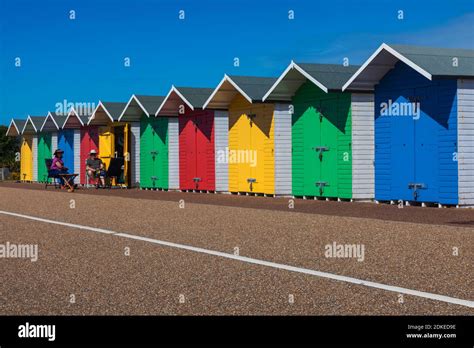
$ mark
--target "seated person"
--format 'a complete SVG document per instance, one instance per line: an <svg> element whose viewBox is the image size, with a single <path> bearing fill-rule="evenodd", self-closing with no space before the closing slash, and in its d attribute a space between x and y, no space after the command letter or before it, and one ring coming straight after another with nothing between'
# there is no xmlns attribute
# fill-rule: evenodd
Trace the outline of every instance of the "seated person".
<svg viewBox="0 0 474 348"><path fill-rule="evenodd" d="M96 150L92 149L89 154L89 158L86 161L86 167L87 175L91 178L99 178L101 186L105 188L105 181L106 173L105 166L101 159L97 157L97 153Z"/></svg>
<svg viewBox="0 0 474 348"><path fill-rule="evenodd" d="M64 151L60 149L56 149L54 153L54 157L50 168L50 175L55 176L59 175L60 174L68 174L68 168L64 166L64 163L62 159L64 154ZM64 179L61 177L60 179L62 188L64 188ZM70 179L68 179L68 183Z"/></svg>

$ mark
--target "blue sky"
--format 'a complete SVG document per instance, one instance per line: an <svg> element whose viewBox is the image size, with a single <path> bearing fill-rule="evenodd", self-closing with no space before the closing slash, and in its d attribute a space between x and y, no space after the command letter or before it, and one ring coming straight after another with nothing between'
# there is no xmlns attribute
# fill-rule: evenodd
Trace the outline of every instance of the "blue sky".
<svg viewBox="0 0 474 348"><path fill-rule="evenodd" d="M366 0L354 1L334 0L328 1L306 0L129 0L0 0L0 124L7 124L11 118L26 118L28 114L41 115L55 109L55 104L65 99L70 102L127 101L132 94L162 95L167 93L172 83L178 86L215 87L225 73L239 75L278 76L291 60L310 62L341 63L344 57L348 57L351 64L361 64L381 42L450 47L474 48L474 1L418 0ZM124 57L131 58L131 67L124 67ZM75 10L76 20L69 20L69 10ZM233 67L234 57L240 58L240 67ZM404 11L404 20L397 19L398 10ZM180 9L185 11L185 20L178 19ZM294 10L294 20L287 19L289 10ZM21 58L21 67L15 67L15 57Z"/></svg>

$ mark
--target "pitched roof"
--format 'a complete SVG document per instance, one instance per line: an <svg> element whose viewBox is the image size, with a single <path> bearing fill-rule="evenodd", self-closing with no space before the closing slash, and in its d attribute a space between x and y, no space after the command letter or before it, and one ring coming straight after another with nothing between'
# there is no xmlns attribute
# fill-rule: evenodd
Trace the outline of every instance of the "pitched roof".
<svg viewBox="0 0 474 348"><path fill-rule="evenodd" d="M88 121L89 121L90 115L89 116L81 115L79 117L84 125L87 125Z"/></svg>
<svg viewBox="0 0 474 348"><path fill-rule="evenodd" d="M325 64L303 63L295 63L311 76L325 86L329 90L341 90L343 85L360 67L360 65L352 65L346 66L338 64Z"/></svg>
<svg viewBox="0 0 474 348"><path fill-rule="evenodd" d="M341 91L344 84L357 70L361 66L346 66L338 64L295 63L293 60L272 86L268 89L263 98L264 102L268 99L273 100L282 100L287 101L291 99L299 88L307 81L311 82L323 91L327 93L330 91Z"/></svg>
<svg viewBox="0 0 474 348"><path fill-rule="evenodd" d="M6 135L9 136L15 136L20 135L23 129L26 120L20 119L11 119L11 121L8 128L7 129ZM16 133L17 134L11 134L12 126L13 126Z"/></svg>
<svg viewBox="0 0 474 348"><path fill-rule="evenodd" d="M237 94L242 95L249 103L262 101L265 94L272 85L276 82L277 78L268 77L224 75L224 77L214 90L207 100L206 100L202 108L226 109L230 104Z"/></svg>
<svg viewBox="0 0 474 348"><path fill-rule="evenodd" d="M162 96L136 95L132 95L126 105L123 109L118 119L119 121L123 120L128 122L133 121L139 121L144 113L147 117L155 116L155 114L162 104L166 97Z"/></svg>
<svg viewBox="0 0 474 348"><path fill-rule="evenodd" d="M54 112L49 112L50 115L54 120L59 128L60 129L62 129L67 118L67 115L58 114Z"/></svg>
<svg viewBox="0 0 474 348"><path fill-rule="evenodd" d="M175 87L188 102L195 108L202 108L204 103L214 90L213 88L205 88L185 87Z"/></svg>
<svg viewBox="0 0 474 348"><path fill-rule="evenodd" d="M80 116L74 108L71 108L67 115L66 119L63 123L63 128L79 128L87 124L88 117L86 116L85 115L86 121L86 123L84 123L84 118Z"/></svg>
<svg viewBox="0 0 474 348"><path fill-rule="evenodd" d="M127 103L119 102L101 102L101 103L108 113L113 119L114 121L118 121L118 119L120 116Z"/></svg>
<svg viewBox="0 0 474 348"><path fill-rule="evenodd" d="M26 120L24 119L13 119L14 122L16 126L18 131L20 132L18 133L21 133L23 129L26 122Z"/></svg>
<svg viewBox="0 0 474 348"><path fill-rule="evenodd" d="M229 78L249 97L254 101L262 101L263 97L270 87L276 82L277 78L271 77L244 76L243 76L230 75Z"/></svg>
<svg viewBox="0 0 474 348"><path fill-rule="evenodd" d="M173 85L167 95L163 100L159 107L155 113L155 116L164 115L173 116L177 116L181 105L186 104L191 110L195 110L197 108L202 108L205 102L212 92L214 90L211 88L189 87L177 87Z"/></svg>
<svg viewBox="0 0 474 348"><path fill-rule="evenodd" d="M40 131L42 125L46 117L47 116L29 116L29 117L34 125L37 131Z"/></svg>
<svg viewBox="0 0 474 348"><path fill-rule="evenodd" d="M28 134L39 132L46 117L47 116L33 116L29 115L24 124L23 128L21 132L23 133L28 132Z"/></svg>
<svg viewBox="0 0 474 348"><path fill-rule="evenodd" d="M154 115L155 113L158 109L165 98L165 96L155 96L135 95L135 97L148 114L149 115Z"/></svg>
<svg viewBox="0 0 474 348"><path fill-rule="evenodd" d="M466 77L470 78L474 77L474 50L466 49L438 48L432 47L401 45L390 45L383 43L365 62L344 85L343 89L373 90L375 85L400 61L406 64L429 80L436 78L459 78Z"/></svg>
<svg viewBox="0 0 474 348"><path fill-rule="evenodd" d="M451 76L456 77L474 77L474 50L470 49L446 48L440 48L421 46L399 45L391 45L387 45L401 54L434 76L445 77ZM453 58L458 58L458 66L453 65Z"/></svg>

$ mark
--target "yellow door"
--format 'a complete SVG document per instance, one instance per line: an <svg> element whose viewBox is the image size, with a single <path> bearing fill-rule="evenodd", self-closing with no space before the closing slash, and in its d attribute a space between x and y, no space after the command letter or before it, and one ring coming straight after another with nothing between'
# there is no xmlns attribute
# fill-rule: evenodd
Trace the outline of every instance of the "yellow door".
<svg viewBox="0 0 474 348"><path fill-rule="evenodd" d="M274 194L274 165L273 104L251 104L241 96L237 96L229 107L229 190L232 191Z"/></svg>
<svg viewBox="0 0 474 348"><path fill-rule="evenodd" d="M109 166L110 161L114 154L114 138L113 127L107 126L99 127L99 156L104 163L107 170Z"/></svg>
<svg viewBox="0 0 474 348"><path fill-rule="evenodd" d="M249 104L246 100L237 96L229 107L229 164L229 190L232 192L247 192L249 188L247 180L250 176L250 169L248 163L245 163L243 156L250 147L250 124L249 119L245 111Z"/></svg>
<svg viewBox="0 0 474 348"><path fill-rule="evenodd" d="M130 138L129 130L130 132L130 127L128 123L126 123L124 127L124 155L123 153L124 161L124 181L125 185L129 186L129 179L130 175L129 174L131 157L129 140Z"/></svg>
<svg viewBox="0 0 474 348"><path fill-rule="evenodd" d="M20 180L25 181L32 181L33 173L33 167L32 144L32 136L24 136L22 140L20 156Z"/></svg>
<svg viewBox="0 0 474 348"><path fill-rule="evenodd" d="M257 104L252 107L251 113L255 117L252 117L250 137L251 141L250 149L252 149L251 158L250 169L251 177L256 180L252 188L253 192L270 194L274 194L274 148L273 125L273 104Z"/></svg>
<svg viewBox="0 0 474 348"><path fill-rule="evenodd" d="M250 175L255 182L252 185L252 191L255 192L261 193L265 192L265 186L264 188L265 180L265 135L262 129L262 124L261 115L259 114L252 118L250 126L250 140L251 142L250 147L251 151L250 156L251 163L250 164Z"/></svg>
<svg viewBox="0 0 474 348"><path fill-rule="evenodd" d="M249 151L251 147L250 142L250 121L247 114L239 112L239 117L236 125L238 132L238 145L235 150L236 150L233 154L233 160L236 164L238 176L238 191L243 192L249 191L249 183L248 181L251 176L250 168L248 158Z"/></svg>

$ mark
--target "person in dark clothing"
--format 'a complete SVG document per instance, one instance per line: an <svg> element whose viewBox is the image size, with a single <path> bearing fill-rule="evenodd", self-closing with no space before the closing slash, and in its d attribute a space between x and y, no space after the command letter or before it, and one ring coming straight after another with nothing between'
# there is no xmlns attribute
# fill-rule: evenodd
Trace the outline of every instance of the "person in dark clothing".
<svg viewBox="0 0 474 348"><path fill-rule="evenodd" d="M99 178L101 186L105 188L105 181L106 173L105 166L101 159L97 157L97 153L94 149L89 152L89 157L86 161L86 169L87 173L90 178Z"/></svg>

